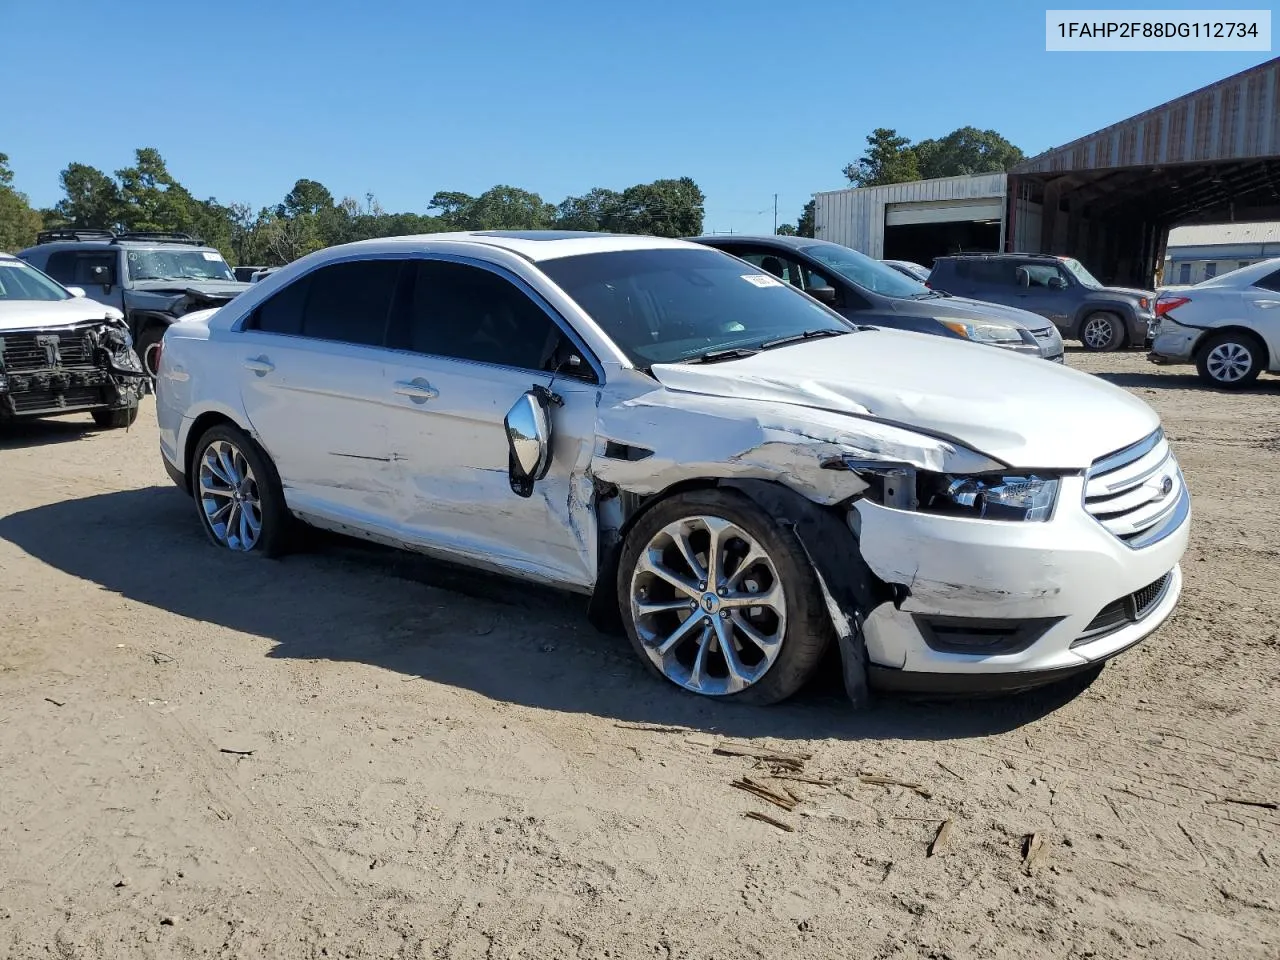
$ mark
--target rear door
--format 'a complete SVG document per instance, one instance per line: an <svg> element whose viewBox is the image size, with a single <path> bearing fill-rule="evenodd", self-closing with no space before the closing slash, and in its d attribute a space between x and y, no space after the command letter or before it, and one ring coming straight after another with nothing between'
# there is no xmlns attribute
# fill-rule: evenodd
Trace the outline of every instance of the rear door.
<svg viewBox="0 0 1280 960"><path fill-rule="evenodd" d="M404 259L359 259L330 264L301 277L261 304L247 319L238 336L241 392L250 423L278 469L290 508L312 517L362 528L385 526L391 516L396 495L387 430L387 411L395 399L387 384L386 332Z"/></svg>
<svg viewBox="0 0 1280 960"><path fill-rule="evenodd" d="M596 536L591 508L593 493L586 470L593 452L599 375L583 346L573 343L562 320L522 281L481 262L426 259L418 262L408 291L403 321L391 332L390 343L399 350L387 371L393 398L385 414L397 484L396 525L406 539L432 552L463 558L474 564L566 585L592 586L596 573ZM534 385L551 386L564 403L552 408L553 458L549 473L525 499L510 490L505 415L521 396ZM570 376L568 360L571 353L583 361Z"/></svg>

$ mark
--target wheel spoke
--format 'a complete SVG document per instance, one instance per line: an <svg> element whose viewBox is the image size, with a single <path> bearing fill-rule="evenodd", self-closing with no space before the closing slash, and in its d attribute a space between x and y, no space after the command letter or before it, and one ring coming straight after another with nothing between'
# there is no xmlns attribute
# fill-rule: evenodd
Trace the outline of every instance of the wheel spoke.
<svg viewBox="0 0 1280 960"><path fill-rule="evenodd" d="M711 643L715 635L710 625L704 625L702 635L699 639L699 647L690 671L688 685L695 690L701 690L705 681L704 675L707 655Z"/></svg>
<svg viewBox="0 0 1280 960"><path fill-rule="evenodd" d="M766 607L778 612L783 612L785 599L782 591L776 583L767 590L760 593L736 592L721 599L720 603L722 608L737 609L755 607Z"/></svg>
<svg viewBox="0 0 1280 960"><path fill-rule="evenodd" d="M724 657L728 673L727 684L727 692L736 692L746 687L751 682L751 678L738 656L732 636L732 630L724 618L715 618L713 624L720 650Z"/></svg>
<svg viewBox="0 0 1280 960"><path fill-rule="evenodd" d="M660 657L665 657L697 626L702 622L703 618L696 614L691 614L656 648L656 652Z"/></svg>
<svg viewBox="0 0 1280 960"><path fill-rule="evenodd" d="M689 568L691 573L696 579L704 581L707 579L707 573L698 560L689 539L687 526L681 523L672 535L673 541Z"/></svg>
<svg viewBox="0 0 1280 960"><path fill-rule="evenodd" d="M732 611L730 618L733 627L762 652L767 654L769 650L777 647L780 642L781 637L766 637L738 611Z"/></svg>
<svg viewBox="0 0 1280 960"><path fill-rule="evenodd" d="M215 525L224 521L234 508L234 501L228 500L225 504L212 513L208 512L211 505L206 501L204 505L211 525Z"/></svg>
<svg viewBox="0 0 1280 960"><path fill-rule="evenodd" d="M213 450L211 448L206 454L204 461L204 465L210 473L228 487L232 487L234 484L230 477L227 475Z"/></svg>
<svg viewBox="0 0 1280 960"><path fill-rule="evenodd" d="M767 558L763 551L753 544L749 552L738 565L734 572L725 582L725 588L731 593L738 589L738 583L746 573L756 565Z"/></svg>
<svg viewBox="0 0 1280 960"><path fill-rule="evenodd" d="M698 599L701 594L697 588L697 584L686 580L660 563L656 562L647 554L642 556L637 567L638 572L644 572L652 574L693 599Z"/></svg>
<svg viewBox="0 0 1280 960"><path fill-rule="evenodd" d="M644 601L638 600L634 602L634 609L637 617L643 617L665 612L680 611L696 608L697 604L685 599L676 599L667 601Z"/></svg>
<svg viewBox="0 0 1280 960"><path fill-rule="evenodd" d="M248 517L249 511L244 504L239 511L238 535L242 548L246 549L252 545Z"/></svg>
<svg viewBox="0 0 1280 960"><path fill-rule="evenodd" d="M261 530L261 526L260 505L255 502L246 505L244 513L248 521L248 525L252 540L256 542L258 536Z"/></svg>
<svg viewBox="0 0 1280 960"><path fill-rule="evenodd" d="M725 522L715 518L705 518L705 526L709 539L707 550L706 581L707 589L713 591L717 589L722 565L721 551L723 544L727 539L722 536L729 525Z"/></svg>

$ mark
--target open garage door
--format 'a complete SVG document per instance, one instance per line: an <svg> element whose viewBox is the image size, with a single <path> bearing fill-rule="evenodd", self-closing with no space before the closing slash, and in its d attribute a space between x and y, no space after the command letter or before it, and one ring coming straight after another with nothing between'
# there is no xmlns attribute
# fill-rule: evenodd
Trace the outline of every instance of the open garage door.
<svg viewBox="0 0 1280 960"><path fill-rule="evenodd" d="M974 221L998 221L1003 217L1004 198L982 198L939 201L895 203L886 205L886 227Z"/></svg>
<svg viewBox="0 0 1280 960"><path fill-rule="evenodd" d="M1000 250L1004 200L998 197L908 202L887 204L885 208L884 258L915 262L931 268L936 257L963 252L994 252Z"/></svg>

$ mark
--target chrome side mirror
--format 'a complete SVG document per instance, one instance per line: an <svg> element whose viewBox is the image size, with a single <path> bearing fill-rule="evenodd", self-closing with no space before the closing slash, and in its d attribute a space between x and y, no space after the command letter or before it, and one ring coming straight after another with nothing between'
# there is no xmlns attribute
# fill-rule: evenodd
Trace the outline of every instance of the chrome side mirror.
<svg viewBox="0 0 1280 960"><path fill-rule="evenodd" d="M509 450L509 480L512 491L522 497L531 497L535 483L545 477L551 462L551 427L549 411L552 396L546 391L532 390L523 394L508 412L504 421Z"/></svg>

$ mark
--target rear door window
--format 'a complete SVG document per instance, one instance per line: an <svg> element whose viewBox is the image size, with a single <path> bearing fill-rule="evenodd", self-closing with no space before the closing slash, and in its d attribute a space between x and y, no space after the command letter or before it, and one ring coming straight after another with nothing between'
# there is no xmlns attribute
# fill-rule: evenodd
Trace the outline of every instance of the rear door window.
<svg viewBox="0 0 1280 960"><path fill-rule="evenodd" d="M401 260L347 261L324 267L293 282L267 300L254 311L246 328L264 332L369 346L383 346L402 264Z"/></svg>
<svg viewBox="0 0 1280 960"><path fill-rule="evenodd" d="M57 251L50 255L46 273L62 284L74 286L117 285L117 257L110 252Z"/></svg>
<svg viewBox="0 0 1280 960"><path fill-rule="evenodd" d="M961 261L962 265L968 268L967 276L975 283L984 286L1012 287L1016 284L1015 269L1014 265L1011 261L998 260L978 259L969 261Z"/></svg>

